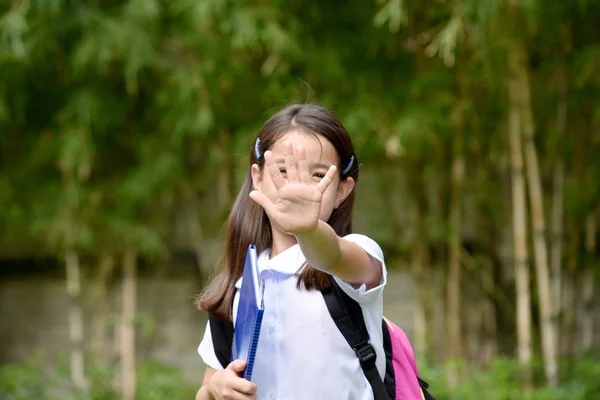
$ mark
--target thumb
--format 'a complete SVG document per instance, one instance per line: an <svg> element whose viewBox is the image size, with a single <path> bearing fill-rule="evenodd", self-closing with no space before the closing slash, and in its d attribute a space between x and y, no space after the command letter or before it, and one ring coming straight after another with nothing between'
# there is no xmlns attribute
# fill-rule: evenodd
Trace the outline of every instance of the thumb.
<svg viewBox="0 0 600 400"><path fill-rule="evenodd" d="M244 371L246 366L246 362L242 360L233 360L226 368L235 372L242 372Z"/></svg>
<svg viewBox="0 0 600 400"><path fill-rule="evenodd" d="M270 199L265 195L261 192L257 190L254 190L250 192L249 196L252 200L258 204L270 215L272 214L274 206Z"/></svg>

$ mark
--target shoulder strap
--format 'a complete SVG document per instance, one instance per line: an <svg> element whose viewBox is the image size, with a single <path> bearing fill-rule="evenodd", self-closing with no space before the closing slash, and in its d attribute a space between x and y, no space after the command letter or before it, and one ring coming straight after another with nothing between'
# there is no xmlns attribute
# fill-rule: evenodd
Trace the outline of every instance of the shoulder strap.
<svg viewBox="0 0 600 400"><path fill-rule="evenodd" d="M369 334L364 320L364 316L361 308L359 304L348 296L337 284L333 278L331 278L331 285L322 291L324 299L330 314L336 325L350 346L355 352L366 377L370 384L373 390L375 400L389 400L394 398L394 395L390 395L387 390L376 367L376 352L370 342Z"/></svg>
<svg viewBox="0 0 600 400"><path fill-rule="evenodd" d="M322 291L323 296L330 314L336 325L349 344L357 354L366 377L373 389L375 400L389 400L395 398L395 389L393 381L393 373L390 377L389 381L383 382L378 372L375 364L376 358L376 353L369 341L369 335L360 305L352 299L343 291L332 277L330 287ZM436 400L428 391L429 384L418 376L417 377L425 400ZM382 320L382 327L384 335L384 340L389 341L389 333L387 329L387 325ZM389 367L386 362L386 375Z"/></svg>
<svg viewBox="0 0 600 400"><path fill-rule="evenodd" d="M429 385L428 383L419 377L418 376L418 380L424 396L425 400L436 400L428 391Z"/></svg>
<svg viewBox="0 0 600 400"><path fill-rule="evenodd" d="M233 323L229 320L222 320L212 313L209 313L209 321L213 345L216 356L223 368L225 368L229 365L231 356L231 349L233 341Z"/></svg>

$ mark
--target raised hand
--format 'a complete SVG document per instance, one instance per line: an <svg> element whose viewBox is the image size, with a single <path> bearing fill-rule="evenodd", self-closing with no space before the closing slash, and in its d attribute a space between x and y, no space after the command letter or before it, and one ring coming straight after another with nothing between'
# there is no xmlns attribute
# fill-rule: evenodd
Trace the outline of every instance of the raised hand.
<svg viewBox="0 0 600 400"><path fill-rule="evenodd" d="M311 179L305 149L301 146L297 146L295 156L291 142L284 142L285 177L276 163L273 154L269 151L264 152L265 165L277 192L277 198L273 201L260 191L255 190L250 193L250 197L263 208L269 217L272 224L276 225L281 231L291 234L297 234L309 232L317 228L323 195L335 177L336 169L335 165L330 166L324 177L317 184Z"/></svg>

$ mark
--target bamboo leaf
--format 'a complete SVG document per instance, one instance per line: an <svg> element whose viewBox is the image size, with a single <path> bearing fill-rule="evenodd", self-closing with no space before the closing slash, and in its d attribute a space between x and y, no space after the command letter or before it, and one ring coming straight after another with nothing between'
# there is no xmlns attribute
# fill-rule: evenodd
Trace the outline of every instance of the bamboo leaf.
<svg viewBox="0 0 600 400"><path fill-rule="evenodd" d="M425 51L428 56L432 56L438 53L442 58L445 65L449 67L453 66L455 62L455 53L458 40L464 29L462 17L455 15L450 20L441 30L431 43L427 47Z"/></svg>
<svg viewBox="0 0 600 400"><path fill-rule="evenodd" d="M24 60L27 55L27 48L24 39L24 35L29 31L29 27L23 7L18 8L14 8L0 18L0 51L18 60Z"/></svg>
<svg viewBox="0 0 600 400"><path fill-rule="evenodd" d="M578 87L581 88L592 82L596 82L596 84L600 84L600 45L590 45L579 53L574 61L575 67L576 78L575 82Z"/></svg>
<svg viewBox="0 0 600 400"><path fill-rule="evenodd" d="M373 19L375 26L380 27L386 24L391 33L397 33L401 25L405 24L407 21L405 5L403 0L387 0L382 7L377 13Z"/></svg>
<svg viewBox="0 0 600 400"><path fill-rule="evenodd" d="M140 24L152 24L157 22L161 14L160 3L156 0L129 0L124 7L124 18L128 21L134 21Z"/></svg>
<svg viewBox="0 0 600 400"><path fill-rule="evenodd" d="M33 6L37 11L41 11L42 13L46 13L50 15L58 15L62 11L64 4L64 0L34 0Z"/></svg>

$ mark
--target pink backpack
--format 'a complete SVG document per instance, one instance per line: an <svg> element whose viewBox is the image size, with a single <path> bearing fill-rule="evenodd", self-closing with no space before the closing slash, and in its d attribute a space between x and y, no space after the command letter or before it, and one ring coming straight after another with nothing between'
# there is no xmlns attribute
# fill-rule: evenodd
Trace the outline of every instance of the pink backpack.
<svg viewBox="0 0 600 400"><path fill-rule="evenodd" d="M432 399L433 397L429 394L425 394L429 385L420 378L416 364L413 350L410 342L404 331L391 321L384 317L384 322L387 328L390 342L389 346L384 346L387 354L389 350L395 377L395 383L394 387L395 399Z"/></svg>

